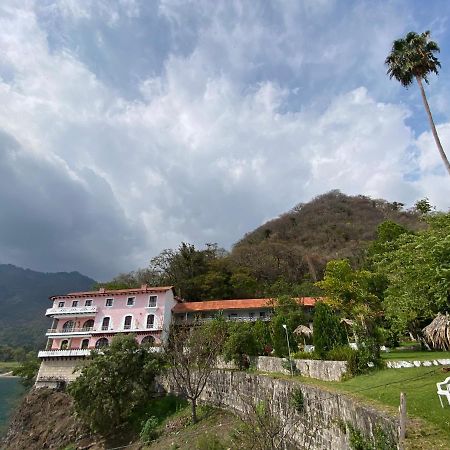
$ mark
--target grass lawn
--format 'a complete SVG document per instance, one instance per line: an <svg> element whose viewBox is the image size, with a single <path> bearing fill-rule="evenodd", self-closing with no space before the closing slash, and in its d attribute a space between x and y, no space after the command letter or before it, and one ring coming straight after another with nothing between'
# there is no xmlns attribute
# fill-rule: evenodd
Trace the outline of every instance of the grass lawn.
<svg viewBox="0 0 450 450"><path fill-rule="evenodd" d="M17 367L18 367L20 363L16 362L0 362L0 374L2 373L6 373L11 371Z"/></svg>
<svg viewBox="0 0 450 450"><path fill-rule="evenodd" d="M425 360L446 359L450 359L450 352L438 351L397 351L396 350L389 352L382 352L381 356L385 360L414 360L421 361Z"/></svg>
<svg viewBox="0 0 450 450"><path fill-rule="evenodd" d="M436 391L436 383L442 381L450 374L442 372L440 367L420 367L418 368L394 369L380 370L367 375L363 375L341 382L331 382L326 384L337 388L374 401L393 407L392 411L398 411L400 392L405 392L407 400L407 411L409 417L417 417L433 425L428 430L426 426L419 433L432 448L450 448L450 405L446 404L444 408L441 407ZM417 428L411 423L409 429L411 437L417 432ZM441 446L443 441L445 447Z"/></svg>

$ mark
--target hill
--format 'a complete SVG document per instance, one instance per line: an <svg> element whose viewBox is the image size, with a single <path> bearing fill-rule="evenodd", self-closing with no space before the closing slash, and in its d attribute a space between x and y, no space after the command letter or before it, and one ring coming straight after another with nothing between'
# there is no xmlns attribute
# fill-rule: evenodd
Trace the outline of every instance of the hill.
<svg viewBox="0 0 450 450"><path fill-rule="evenodd" d="M327 261L339 258L348 258L357 266L362 262L362 258L369 242L375 239L377 226L385 220L391 220L414 231L423 226L418 214L413 211L404 211L401 203L394 202L362 196L349 196L337 191L332 191L315 198L307 203L301 203L288 212L273 220L267 222L245 236L234 245L231 256L239 264L250 268L261 279L275 279L281 276L291 281L298 280L308 276L315 280L320 278Z"/></svg>
<svg viewBox="0 0 450 450"><path fill-rule="evenodd" d="M44 315L46 308L50 307L49 295L88 290L95 284L95 280L76 272L43 273L7 264L0 264L0 341L1 345L24 346L35 349L42 347L45 342L44 330L48 327L49 322Z"/></svg>

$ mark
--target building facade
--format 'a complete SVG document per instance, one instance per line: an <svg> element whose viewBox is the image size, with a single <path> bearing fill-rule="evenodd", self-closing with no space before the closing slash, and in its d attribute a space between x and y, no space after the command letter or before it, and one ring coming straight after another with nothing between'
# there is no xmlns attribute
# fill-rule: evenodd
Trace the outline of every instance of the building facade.
<svg viewBox="0 0 450 450"><path fill-rule="evenodd" d="M171 311L177 302L174 296L172 287L149 287L145 285L137 289L113 290L106 290L102 288L97 291L73 293L51 297L53 304L46 312L47 316L53 319L51 327L46 334L48 341L45 351L39 352L39 357L43 358L59 356L79 356L88 355L92 349L107 346L115 335L122 333L135 333L138 343L149 343L154 346L160 346L168 330L171 319Z"/></svg>

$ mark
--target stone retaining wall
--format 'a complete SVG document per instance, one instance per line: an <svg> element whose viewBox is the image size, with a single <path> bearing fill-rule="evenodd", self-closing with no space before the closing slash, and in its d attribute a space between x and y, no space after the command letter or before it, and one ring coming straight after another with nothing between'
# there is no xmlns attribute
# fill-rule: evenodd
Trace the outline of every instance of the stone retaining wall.
<svg viewBox="0 0 450 450"><path fill-rule="evenodd" d="M86 358L66 358L43 359L40 366L35 385L36 388L45 387L52 388L52 389L57 387L59 382L63 381L67 383L75 380L80 373L74 373L74 370L81 365L85 364Z"/></svg>
<svg viewBox="0 0 450 450"><path fill-rule="evenodd" d="M313 450L335 449L346 450L350 449L349 438L350 438L349 425L357 430L369 441L374 442L376 436L385 435L384 442L391 442L391 448L397 448L397 420L373 408L359 403L350 397L340 393L332 392L309 385L285 379L275 379L267 376L234 371L216 370L208 382L201 396L202 400L210 404L240 413L244 412L249 406L268 399L274 417L280 418L290 431L286 441L296 448L307 448ZM304 406L301 412L297 412L292 405L293 393L300 390L302 394ZM177 392L175 385L166 378L163 383L167 391ZM380 448L381 442L374 446Z"/></svg>
<svg viewBox="0 0 450 450"><path fill-rule="evenodd" d="M401 368L406 368L419 367L423 366L426 367L444 365L450 365L450 359L439 359L435 360L418 361L408 360L410 361L404 360L394 360L386 362L386 368L392 368L396 369Z"/></svg>
<svg viewBox="0 0 450 450"><path fill-rule="evenodd" d="M293 367L300 375L326 381L340 381L347 371L347 361L305 360L301 359L297 360L293 360ZM275 357L261 356L251 358L251 365L260 372L289 374L290 370L288 364L288 359ZM222 369L237 369L236 365L232 362L227 363L221 359L217 360L217 368Z"/></svg>

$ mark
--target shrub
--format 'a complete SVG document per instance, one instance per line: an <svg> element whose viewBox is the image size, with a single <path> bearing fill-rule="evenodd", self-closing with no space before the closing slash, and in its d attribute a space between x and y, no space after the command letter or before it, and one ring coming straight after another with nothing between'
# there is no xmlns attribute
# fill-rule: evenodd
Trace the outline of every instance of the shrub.
<svg viewBox="0 0 450 450"><path fill-rule="evenodd" d="M148 443L157 438L157 432L156 430L158 425L158 421L156 417L155 416L151 416L150 418L145 421L140 433L140 438L144 443Z"/></svg>
<svg viewBox="0 0 450 450"><path fill-rule="evenodd" d="M303 359L307 360L308 359L313 360L322 359L314 352L310 352L298 351L293 354L293 358L296 359Z"/></svg>
<svg viewBox="0 0 450 450"><path fill-rule="evenodd" d="M342 345L344 346L340 346L336 347L328 352L326 356L328 360L339 361L350 361L354 356L354 355L357 351L353 349L350 346L346 345Z"/></svg>
<svg viewBox="0 0 450 450"><path fill-rule="evenodd" d="M246 323L238 323L231 328L229 335L225 342L223 349L223 356L226 361L234 361L240 369L248 368L249 364L248 356L254 356L258 354L258 346L251 325Z"/></svg>
<svg viewBox="0 0 450 450"><path fill-rule="evenodd" d="M292 394L291 403L291 404L295 410L299 413L303 412L304 408L304 396L302 391L301 388L295 388Z"/></svg>
<svg viewBox="0 0 450 450"><path fill-rule="evenodd" d="M336 347L346 344L347 340L345 330L334 311L326 304L322 302L318 302L316 305L313 325L313 339L316 353L322 358L327 355L325 354Z"/></svg>

